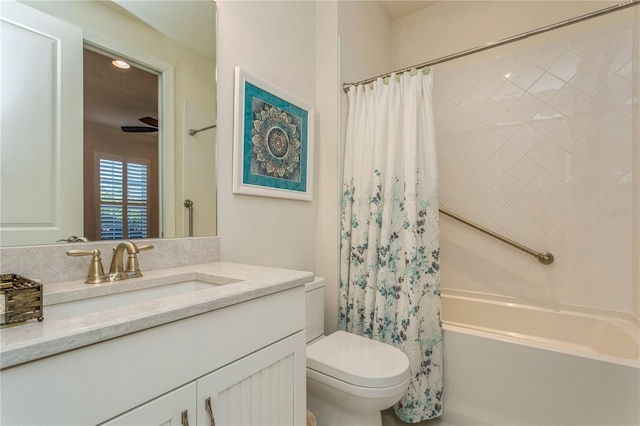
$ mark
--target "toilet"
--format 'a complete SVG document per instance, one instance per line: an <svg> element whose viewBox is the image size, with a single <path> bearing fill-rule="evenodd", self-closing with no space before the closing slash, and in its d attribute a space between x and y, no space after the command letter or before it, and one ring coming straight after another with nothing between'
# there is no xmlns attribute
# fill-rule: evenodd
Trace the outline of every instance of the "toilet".
<svg viewBox="0 0 640 426"><path fill-rule="evenodd" d="M306 319L307 341L306 353L307 399L307 409L315 415L318 426L361 425L371 426L382 425L381 412L397 403L407 390L409 383L409 360L403 352L390 345L342 331L337 331L327 336L323 336L324 322L324 279L318 278L306 285Z"/></svg>

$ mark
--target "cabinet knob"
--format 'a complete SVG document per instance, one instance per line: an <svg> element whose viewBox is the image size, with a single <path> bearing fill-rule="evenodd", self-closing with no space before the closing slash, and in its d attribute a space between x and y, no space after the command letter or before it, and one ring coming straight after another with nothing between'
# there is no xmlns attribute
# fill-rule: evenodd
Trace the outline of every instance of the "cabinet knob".
<svg viewBox="0 0 640 426"><path fill-rule="evenodd" d="M181 425L184 426L189 426L188 415L188 410L184 410L181 414Z"/></svg>

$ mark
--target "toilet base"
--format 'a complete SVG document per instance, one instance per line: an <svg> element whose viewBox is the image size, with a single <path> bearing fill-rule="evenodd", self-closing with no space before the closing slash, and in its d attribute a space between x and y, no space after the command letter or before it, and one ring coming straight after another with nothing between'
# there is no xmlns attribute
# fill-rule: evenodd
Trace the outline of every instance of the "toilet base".
<svg viewBox="0 0 640 426"><path fill-rule="evenodd" d="M389 394L379 397L360 398L347 393L307 376L307 408L314 413L318 426L382 426L382 419L381 412L397 403L401 398L403 391L393 394ZM406 389L407 383L400 385L400 389Z"/></svg>
<svg viewBox="0 0 640 426"><path fill-rule="evenodd" d="M352 406L347 408L319 396L313 395L307 392L307 407L316 417L317 426L382 426L382 419L380 411L368 411L358 410Z"/></svg>

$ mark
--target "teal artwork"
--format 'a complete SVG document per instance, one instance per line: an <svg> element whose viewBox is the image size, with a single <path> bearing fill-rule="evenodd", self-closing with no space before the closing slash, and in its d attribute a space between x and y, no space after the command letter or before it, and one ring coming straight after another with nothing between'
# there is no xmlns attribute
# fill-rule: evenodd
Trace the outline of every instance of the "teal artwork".
<svg viewBox="0 0 640 426"><path fill-rule="evenodd" d="M238 194L308 201L312 201L313 165L314 107L302 99L242 68L237 65L235 76L234 142L233 193Z"/></svg>
<svg viewBox="0 0 640 426"><path fill-rule="evenodd" d="M250 83L245 81L245 89L243 143L244 144L243 173L242 180L243 184L255 185L278 189L306 192L307 188L308 130L308 112Z"/></svg>

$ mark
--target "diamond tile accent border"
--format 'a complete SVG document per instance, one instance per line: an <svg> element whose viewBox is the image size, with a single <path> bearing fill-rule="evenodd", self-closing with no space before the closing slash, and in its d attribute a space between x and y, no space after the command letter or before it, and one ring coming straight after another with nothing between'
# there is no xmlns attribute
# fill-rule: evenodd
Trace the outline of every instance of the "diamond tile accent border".
<svg viewBox="0 0 640 426"><path fill-rule="evenodd" d="M440 203L443 207L540 251L551 251L557 259L553 265L544 266L531 257L444 216L441 220L442 282L444 287L633 313L632 299L633 287L632 266L632 225L640 219L640 212L633 212L632 153L638 149L640 135L632 135L632 79L640 84L639 69L633 69L633 23L629 22L529 49L516 50L509 58L482 59L435 73L435 113L437 128Z"/></svg>

